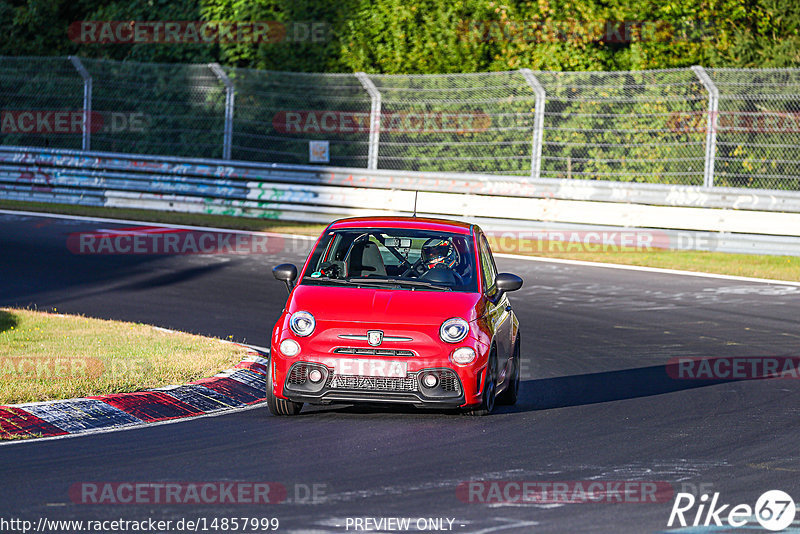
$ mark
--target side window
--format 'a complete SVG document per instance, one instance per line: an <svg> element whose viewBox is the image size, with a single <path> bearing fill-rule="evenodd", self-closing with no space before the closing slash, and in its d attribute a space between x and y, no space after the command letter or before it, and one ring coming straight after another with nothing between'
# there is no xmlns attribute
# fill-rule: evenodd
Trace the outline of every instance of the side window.
<svg viewBox="0 0 800 534"><path fill-rule="evenodd" d="M481 268L483 280L483 285L488 295L494 293L495 277L496 279L497 272L491 251L485 236L482 233L480 236L479 245Z"/></svg>

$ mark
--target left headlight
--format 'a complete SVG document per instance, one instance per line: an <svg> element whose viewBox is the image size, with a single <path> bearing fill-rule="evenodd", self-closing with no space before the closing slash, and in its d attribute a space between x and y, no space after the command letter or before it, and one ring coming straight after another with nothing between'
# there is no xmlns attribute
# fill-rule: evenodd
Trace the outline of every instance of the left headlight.
<svg viewBox="0 0 800 534"><path fill-rule="evenodd" d="M465 320L457 317L453 317L443 322L440 328L440 338L447 343L456 343L462 341L467 335L469 331L469 325Z"/></svg>
<svg viewBox="0 0 800 534"><path fill-rule="evenodd" d="M306 311L297 311L290 316L290 328L297 336L304 337L310 335L315 330L315 320L312 314Z"/></svg>

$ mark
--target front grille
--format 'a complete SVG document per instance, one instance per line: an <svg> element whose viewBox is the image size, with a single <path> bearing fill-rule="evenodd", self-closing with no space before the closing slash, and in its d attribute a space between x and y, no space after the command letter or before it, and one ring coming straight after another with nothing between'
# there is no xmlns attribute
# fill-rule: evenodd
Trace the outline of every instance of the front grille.
<svg viewBox="0 0 800 534"><path fill-rule="evenodd" d="M297 385L301 385L305 383L307 379L309 369L307 365L298 364L293 366L289 375L288 379L288 383Z"/></svg>
<svg viewBox="0 0 800 534"><path fill-rule="evenodd" d="M418 391L417 379L416 374L408 374L404 377L374 377L350 375L334 375L329 380L328 387L332 389L363 390L386 391L411 392Z"/></svg>
<svg viewBox="0 0 800 534"><path fill-rule="evenodd" d="M335 354L363 355L378 356L403 357L413 357L414 353L409 350L397 350L389 349L367 348L340 347L333 350Z"/></svg>
<svg viewBox="0 0 800 534"><path fill-rule="evenodd" d="M460 384L459 380L457 376L454 372L450 371L444 371L439 374L440 382L440 387L444 390L450 392L460 392Z"/></svg>

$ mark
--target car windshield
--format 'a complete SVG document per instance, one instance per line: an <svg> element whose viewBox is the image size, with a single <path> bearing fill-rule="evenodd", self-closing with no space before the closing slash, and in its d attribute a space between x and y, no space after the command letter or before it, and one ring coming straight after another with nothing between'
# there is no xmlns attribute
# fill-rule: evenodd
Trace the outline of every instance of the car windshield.
<svg viewBox="0 0 800 534"><path fill-rule="evenodd" d="M474 250L471 236L441 232L393 228L375 229L348 229L327 231L310 256L301 284L328 285L344 285L410 290L477 292L477 279Z"/></svg>

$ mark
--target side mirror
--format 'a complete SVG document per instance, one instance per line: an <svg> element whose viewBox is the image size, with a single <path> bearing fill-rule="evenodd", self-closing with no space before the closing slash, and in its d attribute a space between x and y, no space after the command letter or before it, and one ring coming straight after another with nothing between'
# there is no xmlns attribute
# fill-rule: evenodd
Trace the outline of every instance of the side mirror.
<svg viewBox="0 0 800 534"><path fill-rule="evenodd" d="M509 273L500 273L496 276L495 285L499 293L515 291L521 288L523 284L523 280L519 276Z"/></svg>
<svg viewBox="0 0 800 534"><path fill-rule="evenodd" d="M285 283L288 291L291 292L298 274L297 266L287 263L275 266L272 270L274 278Z"/></svg>

